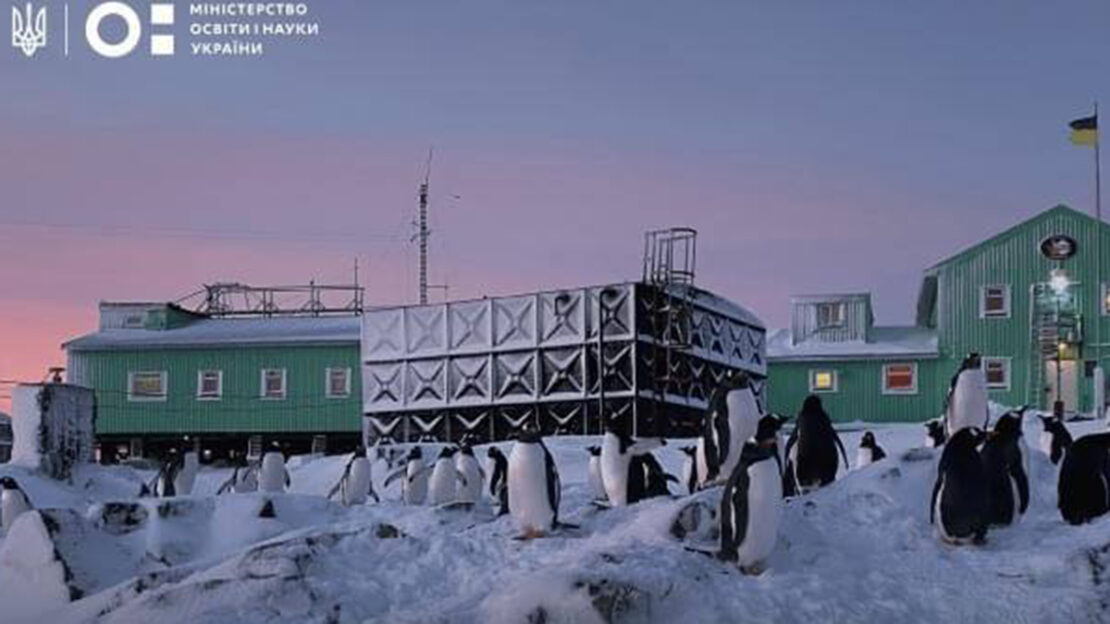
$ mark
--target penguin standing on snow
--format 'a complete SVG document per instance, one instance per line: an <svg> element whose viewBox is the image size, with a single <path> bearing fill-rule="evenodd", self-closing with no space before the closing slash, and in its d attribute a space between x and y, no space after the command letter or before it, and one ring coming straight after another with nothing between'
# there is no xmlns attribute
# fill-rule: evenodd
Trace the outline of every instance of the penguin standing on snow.
<svg viewBox="0 0 1110 624"><path fill-rule="evenodd" d="M590 491L593 500L598 501L606 500L607 496L602 479L601 462L601 446L593 445L586 448L589 455L588 466L588 479Z"/></svg>
<svg viewBox="0 0 1110 624"><path fill-rule="evenodd" d="M989 522L989 491L987 477L982 460L977 448L984 438L983 431L975 427L963 427L950 437L941 456L930 505L930 523L937 526L942 540L951 544L982 543L985 539Z"/></svg>
<svg viewBox="0 0 1110 624"><path fill-rule="evenodd" d="M1073 525L1083 524L1110 511L1110 433L1084 435L1072 444L1064 455L1058 478L1058 507L1064 520Z"/></svg>
<svg viewBox="0 0 1110 624"><path fill-rule="evenodd" d="M177 496L187 496L192 492L197 474L199 470L199 460L197 451L188 451L183 454L180 466L173 478L173 486Z"/></svg>
<svg viewBox="0 0 1110 624"><path fill-rule="evenodd" d="M1054 465L1059 464L1065 453L1072 444L1073 440L1061 418L1041 416L1040 420L1044 429L1040 437L1040 448L1048 456Z"/></svg>
<svg viewBox="0 0 1110 624"><path fill-rule="evenodd" d="M279 445L275 442L271 444L271 449L264 454L259 472L258 485L261 492L275 493L284 492L291 484L291 478L285 464L285 459Z"/></svg>
<svg viewBox="0 0 1110 624"><path fill-rule="evenodd" d="M1027 510L1029 502L1029 484L1021 447L1021 418L1007 414L999 419L982 448L981 456L989 489L989 520L992 525L1008 526Z"/></svg>
<svg viewBox="0 0 1110 624"><path fill-rule="evenodd" d="M719 388L715 389L710 399L703 425L703 432L698 444L698 474L703 477L702 487L712 482L727 479L738 462L744 443L755 435L762 414L752 389L749 376L742 371L732 373Z"/></svg>
<svg viewBox="0 0 1110 624"><path fill-rule="evenodd" d="M528 427L520 434L511 451L508 461L508 497L511 514L525 538L539 537L551 531L559 524L558 513L561 497L561 485L557 468L551 454L544 444L538 428Z"/></svg>
<svg viewBox="0 0 1110 624"><path fill-rule="evenodd" d="M339 480L326 497L330 500L338 494L343 505L347 506L362 505L371 497L377 502L381 502L373 489L371 463L364 449L360 447L347 463Z"/></svg>
<svg viewBox="0 0 1110 624"><path fill-rule="evenodd" d="M431 469L424 463L422 447L418 446L413 446L408 453L405 465L388 476L383 484L383 489L399 478L403 478L402 485L402 501L408 505L423 505L427 496L428 484L428 475Z"/></svg>
<svg viewBox="0 0 1110 624"><path fill-rule="evenodd" d="M630 490L635 487L639 490L643 472L642 464L633 478L633 457L648 452L665 444L663 439L637 441L618 429L616 423L611 420L606 423L606 429L601 447L600 462L602 480L610 506L623 506L630 503ZM629 483L635 477L635 482ZM638 490L632 494L639 494Z"/></svg>
<svg viewBox="0 0 1110 624"><path fill-rule="evenodd" d="M986 432L989 419L989 410L986 379L979 354L971 352L962 362L959 369L952 378L946 399L945 424L947 436L951 437L956 432L965 427L974 427Z"/></svg>
<svg viewBox="0 0 1110 624"><path fill-rule="evenodd" d="M926 430L925 447L930 448L938 448L944 445L946 440L945 426L942 418L924 423Z"/></svg>
<svg viewBox="0 0 1110 624"><path fill-rule="evenodd" d="M787 460L786 477L791 489L797 488L798 492L803 493L828 485L835 480L839 463L837 452L838 447L847 469L849 465L846 451L828 415L824 410L819 397L810 394L805 400L797 419L797 423L787 443L785 453Z"/></svg>
<svg viewBox="0 0 1110 624"><path fill-rule="evenodd" d="M782 516L783 494L782 468L774 449L776 434L767 427L757 433L755 442L745 444L740 460L727 481L722 494L720 510L720 550L717 556L722 560L735 562L745 574L759 574L764 562L774 549Z"/></svg>
<svg viewBox="0 0 1110 624"><path fill-rule="evenodd" d="M698 485L697 461L696 457L697 449L694 445L680 448L680 451L685 455L683 463L682 483L686 486L688 495L696 492Z"/></svg>
<svg viewBox="0 0 1110 624"><path fill-rule="evenodd" d="M508 461L504 454L496 447L492 446L486 451L492 465L490 471L489 490L491 497L499 503L498 516L509 513L508 485L507 481L508 475Z"/></svg>
<svg viewBox="0 0 1110 624"><path fill-rule="evenodd" d="M871 431L865 431L861 439L860 445L857 451L857 457L856 468L859 469L886 458L886 453L878 444L875 437Z"/></svg>
<svg viewBox="0 0 1110 624"><path fill-rule="evenodd" d="M155 493L155 495L163 497L172 497L177 495L176 484L178 474L182 467L182 460L176 448L171 448L167 457L162 463L159 471L154 478L149 489Z"/></svg>
<svg viewBox="0 0 1110 624"><path fill-rule="evenodd" d="M756 441L762 441L764 446L770 446L775 451L780 469L785 463L783 454L785 449L785 441L782 436L782 428L791 418L788 416L783 416L776 414L769 414L760 419L755 437Z"/></svg>
<svg viewBox="0 0 1110 624"><path fill-rule="evenodd" d="M451 447L443 447L433 467L428 484L428 501L430 505L442 505L455 503L460 482L465 489L467 485L465 476L457 470L454 457L458 449Z"/></svg>
<svg viewBox="0 0 1110 624"><path fill-rule="evenodd" d="M468 441L464 440L459 446L455 459L455 466L462 479L457 496L458 502L472 504L482 500L482 488L485 476L480 464L476 458L472 447Z"/></svg>
<svg viewBox="0 0 1110 624"><path fill-rule="evenodd" d="M0 526L7 533L19 515L33 509L26 495L15 480L10 476L0 477L0 487L2 491L0 495Z"/></svg>

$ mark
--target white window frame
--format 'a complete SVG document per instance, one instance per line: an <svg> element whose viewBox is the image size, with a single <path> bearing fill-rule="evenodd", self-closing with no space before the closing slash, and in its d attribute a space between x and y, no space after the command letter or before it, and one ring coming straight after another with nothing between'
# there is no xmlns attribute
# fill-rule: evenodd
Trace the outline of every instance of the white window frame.
<svg viewBox="0 0 1110 624"><path fill-rule="evenodd" d="M329 399L345 399L351 396L351 367L327 367L325 373L325 396ZM332 394L332 373L341 371L345 374L345 388L343 394Z"/></svg>
<svg viewBox="0 0 1110 624"><path fill-rule="evenodd" d="M838 328L844 327L847 322L847 307L845 302L841 301L828 301L826 302L820 302L815 305L816 326L818 330ZM821 310L827 308L835 308L837 311L835 320L830 322L822 322L822 315Z"/></svg>
<svg viewBox="0 0 1110 624"><path fill-rule="evenodd" d="M1003 390L1007 391L1011 390L1012 378L1012 358L1008 357L984 357L981 359L984 373L986 377L988 363L992 363L997 362L1003 364L1004 382L1001 384L991 384L988 379L987 386L988 390Z"/></svg>
<svg viewBox="0 0 1110 624"><path fill-rule="evenodd" d="M166 371L129 371L127 383L127 400L130 402L165 402L168 398L168 375ZM162 395L136 395L134 392L134 381L136 377L142 375L159 375L162 389Z"/></svg>
<svg viewBox="0 0 1110 624"><path fill-rule="evenodd" d="M891 362L883 365L881 371L881 382L882 394L898 396L914 395L918 394L919 388L919 372L917 362ZM911 388L907 389L893 389L888 386L888 372L891 367L910 366L913 383Z"/></svg>
<svg viewBox="0 0 1110 624"><path fill-rule="evenodd" d="M260 398L264 400L285 400L288 394L287 377L287 369L283 368L265 368L260 370ZM268 373L274 373L278 371L281 375L281 392L280 396L274 395L269 395L267 392L266 378Z"/></svg>
<svg viewBox="0 0 1110 624"><path fill-rule="evenodd" d="M219 369L202 369L197 371L197 378L196 399L204 401L214 401L222 399L223 389L223 371ZM216 373L216 383L217 387L214 395L204 393L204 375L213 373Z"/></svg>
<svg viewBox="0 0 1110 624"><path fill-rule="evenodd" d="M839 393L839 377L838 370L829 368L821 368L819 369L811 369L808 371L809 383L809 393L830 394ZM831 388L821 389L817 387L816 381L817 375L822 373L827 373L831 375L832 380L832 384Z"/></svg>
<svg viewBox="0 0 1110 624"><path fill-rule="evenodd" d="M1012 296L1011 289L1009 284L988 284L980 287L979 296L979 317L982 319L1007 319L1011 318L1012 310ZM1003 289L1003 310L1000 312L987 312L987 295L988 289L997 289L999 288Z"/></svg>

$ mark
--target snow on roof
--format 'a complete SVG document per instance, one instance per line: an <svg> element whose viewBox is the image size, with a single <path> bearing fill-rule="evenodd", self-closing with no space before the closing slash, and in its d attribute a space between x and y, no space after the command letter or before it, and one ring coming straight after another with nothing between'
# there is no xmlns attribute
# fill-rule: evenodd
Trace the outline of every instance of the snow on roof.
<svg viewBox="0 0 1110 624"><path fill-rule="evenodd" d="M742 322L760 329L765 328L765 324L755 313L731 300L699 288L695 288L693 299L695 303L715 312Z"/></svg>
<svg viewBox="0 0 1110 624"><path fill-rule="evenodd" d="M769 361L796 360L875 359L888 359L898 357L937 357L938 351L936 330L912 326L871 327L869 341L848 341L832 342L816 340L809 340L793 346L789 329L780 329L770 332L767 341L767 356Z"/></svg>
<svg viewBox="0 0 1110 624"><path fill-rule="evenodd" d="M199 319L179 328L166 330L126 329L107 329L85 335L67 342L62 346L71 351L116 350L210 346L224 347L250 345L315 344L358 344L360 337L360 316L314 317Z"/></svg>

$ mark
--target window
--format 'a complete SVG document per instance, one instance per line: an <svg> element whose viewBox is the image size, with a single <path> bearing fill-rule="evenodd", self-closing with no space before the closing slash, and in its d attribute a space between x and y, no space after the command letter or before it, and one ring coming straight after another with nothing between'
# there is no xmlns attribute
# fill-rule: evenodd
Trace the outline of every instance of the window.
<svg viewBox="0 0 1110 624"><path fill-rule="evenodd" d="M217 400L221 398L222 394L222 371L218 370L202 370L198 371L197 386L197 398L205 400Z"/></svg>
<svg viewBox="0 0 1110 624"><path fill-rule="evenodd" d="M128 401L166 401L167 375L165 371L149 371L145 372L128 372Z"/></svg>
<svg viewBox="0 0 1110 624"><path fill-rule="evenodd" d="M351 370L348 368L328 368L326 372L326 396L329 398L345 398L350 396L351 391L350 376Z"/></svg>
<svg viewBox="0 0 1110 624"><path fill-rule="evenodd" d="M1104 283L1101 286L1102 314L1104 316L1110 316L1110 284Z"/></svg>
<svg viewBox="0 0 1110 624"><path fill-rule="evenodd" d="M822 329L840 327L845 324L845 305L841 302L828 302L817 304L817 323L818 329Z"/></svg>
<svg viewBox="0 0 1110 624"><path fill-rule="evenodd" d="M286 396L286 369L264 369L261 373L261 397L267 399L284 399Z"/></svg>
<svg viewBox="0 0 1110 624"><path fill-rule="evenodd" d="M1010 289L1008 285L989 285L981 288L980 295L980 318L1010 318L1011 304Z"/></svg>
<svg viewBox="0 0 1110 624"><path fill-rule="evenodd" d="M834 393L838 391L838 378L837 371L833 370L823 370L815 369L809 371L809 391L815 393Z"/></svg>
<svg viewBox="0 0 1110 624"><path fill-rule="evenodd" d="M916 364L912 363L897 363L884 365L883 370L883 394L917 394L917 371Z"/></svg>
<svg viewBox="0 0 1110 624"><path fill-rule="evenodd" d="M990 358L984 357L982 360L988 388L1010 390L1010 358L994 357Z"/></svg>

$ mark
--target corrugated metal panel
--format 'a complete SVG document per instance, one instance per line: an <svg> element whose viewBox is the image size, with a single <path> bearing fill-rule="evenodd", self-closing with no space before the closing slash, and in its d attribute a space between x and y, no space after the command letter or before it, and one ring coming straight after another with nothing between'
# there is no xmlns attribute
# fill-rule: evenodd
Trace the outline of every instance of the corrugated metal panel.
<svg viewBox="0 0 1110 624"><path fill-rule="evenodd" d="M861 341L867 340L872 317L869 295L830 295L828 296L817 296L797 297L792 300L792 319L791 334L794 345L809 341L832 342ZM824 304L842 304L844 308L844 324L833 327L820 327L818 321L818 307Z"/></svg>
<svg viewBox="0 0 1110 624"><path fill-rule="evenodd" d="M1027 394L1027 374L1031 352L1030 289L1032 284L1046 281L1056 263L1043 257L1039 250L1040 242L1052 234L1066 234L1078 242L1077 254L1062 265L1076 285L1082 306L1085 329L1083 359L1094 359L1095 320L1101 323L1104 343L1110 339L1110 322L1099 313L1100 289L1096 276L1097 223L1085 215L1065 207L1056 207L938 266L938 322L941 357L956 361L972 350L984 356L1012 357L1011 391L999 393L995 400L1011 405L1024 404ZM1005 319L984 319L979 316L980 287L995 284L1008 284L1011 294L1011 314ZM1080 409L1089 409L1089 381L1081 379L1082 396ZM1110 251L1110 231L1102 227L1104 258ZM1110 279L1110 266L1103 261L1104 280ZM1110 350L1104 349L1104 366Z"/></svg>
<svg viewBox="0 0 1110 624"><path fill-rule="evenodd" d="M918 422L937 417L941 411L947 388L947 375L941 373L935 360L916 360L918 375L918 392L911 395L884 394L882 390L883 364L912 361L904 360L878 361L863 361L819 363L772 363L768 390L770 411L786 415L796 415L805 397L809 395L809 370L835 370L838 378L838 392L819 394L826 411L835 422L863 421L874 422Z"/></svg>
<svg viewBox="0 0 1110 624"><path fill-rule="evenodd" d="M93 352L72 352L69 357L72 375L97 391L98 406L97 434L240 432L357 432L361 430L361 381L359 373L359 350L356 346L231 349L161 350ZM166 401L130 401L127 395L128 371L166 371L168 376ZM287 397L281 400L260 398L261 371L265 368L283 368L287 370ZM223 370L223 397L219 400L197 400L197 371L205 369ZM351 394L345 398L328 398L325 393L326 371L329 367L349 368L351 372Z"/></svg>

